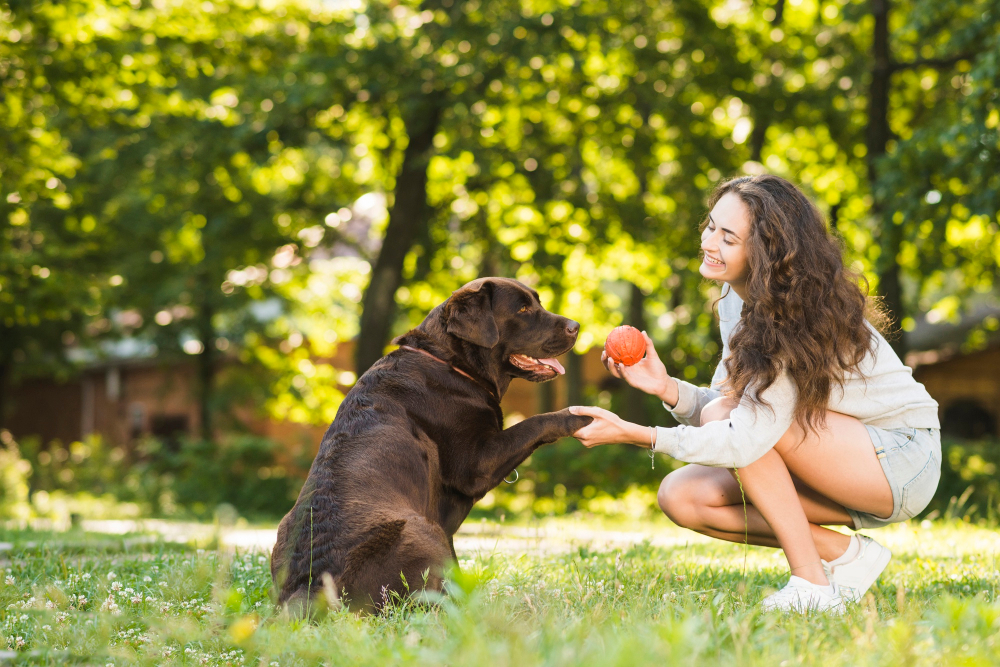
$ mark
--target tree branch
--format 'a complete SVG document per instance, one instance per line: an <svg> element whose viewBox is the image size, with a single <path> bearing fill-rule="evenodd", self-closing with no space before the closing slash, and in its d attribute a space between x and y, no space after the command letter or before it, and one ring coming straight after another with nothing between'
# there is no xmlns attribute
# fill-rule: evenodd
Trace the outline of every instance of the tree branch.
<svg viewBox="0 0 1000 667"><path fill-rule="evenodd" d="M952 67L962 60L972 60L973 56L969 54L961 54L952 57L944 58L921 59L906 63L892 62L890 66L891 72L895 72L910 69L916 69L924 67L929 67L939 69L946 69Z"/></svg>

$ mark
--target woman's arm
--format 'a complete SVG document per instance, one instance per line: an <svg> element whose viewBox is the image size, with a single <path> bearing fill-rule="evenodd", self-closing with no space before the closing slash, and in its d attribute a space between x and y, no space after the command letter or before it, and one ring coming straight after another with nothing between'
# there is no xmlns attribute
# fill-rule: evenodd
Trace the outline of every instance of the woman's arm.
<svg viewBox="0 0 1000 667"><path fill-rule="evenodd" d="M647 345L645 357L634 365L628 366L613 362L604 351L600 360L614 377L625 380L630 385L660 399L666 409L670 411L678 422L697 426L700 422L700 413L704 406L721 395L720 387L726 376L724 365L720 363L716 370L710 387L698 387L690 383L672 378L667 372L665 366L658 356L652 341L646 333L642 332Z"/></svg>
<svg viewBox="0 0 1000 667"><path fill-rule="evenodd" d="M792 424L796 393L794 384L787 374L783 374L761 396L771 406L755 405L745 398L731 413L727 420L709 422L703 426L680 426L673 428L655 427L655 450L685 462L718 467L743 467L755 461L772 448ZM651 437L650 428L627 422L607 410L593 407L574 406L570 408L571 413L595 417L593 422L573 435L590 448L602 444L626 443L649 447L643 437Z"/></svg>
<svg viewBox="0 0 1000 667"><path fill-rule="evenodd" d="M643 426L623 420L615 414L602 408L591 406L573 406L568 409L572 414L590 416L594 417L594 421L572 435L588 448L604 444L632 444L649 449L653 447L656 435L654 427L648 426Z"/></svg>
<svg viewBox="0 0 1000 667"><path fill-rule="evenodd" d="M699 387L688 382L676 380L678 399L673 403L663 402L664 406L680 424L695 426L699 426L701 411L707 404L722 395L721 386L726 377L725 365L721 361L716 368L710 387Z"/></svg>

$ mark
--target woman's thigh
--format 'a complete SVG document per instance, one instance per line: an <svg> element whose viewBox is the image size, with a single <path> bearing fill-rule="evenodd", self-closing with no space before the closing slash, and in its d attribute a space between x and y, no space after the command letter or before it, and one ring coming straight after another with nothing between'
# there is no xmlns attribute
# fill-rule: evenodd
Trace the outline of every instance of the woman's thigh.
<svg viewBox="0 0 1000 667"><path fill-rule="evenodd" d="M893 512L892 492L881 465L877 458L869 433L863 424L854 417L827 411L825 428L806 432L795 422L775 446L790 472L808 487L835 504L886 517Z"/></svg>
<svg viewBox="0 0 1000 667"><path fill-rule="evenodd" d="M689 464L673 472L665 478L660 488L660 503L662 507L672 502L711 507L742 505L744 501L739 482L731 469ZM853 521L842 505L824 496L793 475L794 483L808 521L818 525L850 525Z"/></svg>

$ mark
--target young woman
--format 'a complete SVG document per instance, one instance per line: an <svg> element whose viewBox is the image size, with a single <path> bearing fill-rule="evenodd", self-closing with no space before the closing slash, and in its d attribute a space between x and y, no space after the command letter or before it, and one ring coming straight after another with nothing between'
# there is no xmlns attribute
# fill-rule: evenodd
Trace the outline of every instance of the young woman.
<svg viewBox="0 0 1000 667"><path fill-rule="evenodd" d="M574 434L587 447L611 443L634 443L691 464L668 474L659 488L658 504L675 523L714 538L743 543L746 529L751 544L782 548L792 573L786 587L763 600L764 609L843 611L845 600L859 600L890 561L890 551L870 538L832 531L826 525L873 528L909 519L926 507L939 482L941 455L937 405L866 317L878 318L852 274L845 269L838 243L830 236L819 211L794 185L776 176L764 175L729 180L714 192L702 233L702 276L725 284L718 307L723 343L722 360L708 389L669 377L648 336L646 358L629 368L603 358L611 374L660 399L682 426L660 429L626 422L608 411L593 407L572 407L572 413L594 416L594 422ZM745 524L740 483L747 499Z"/></svg>

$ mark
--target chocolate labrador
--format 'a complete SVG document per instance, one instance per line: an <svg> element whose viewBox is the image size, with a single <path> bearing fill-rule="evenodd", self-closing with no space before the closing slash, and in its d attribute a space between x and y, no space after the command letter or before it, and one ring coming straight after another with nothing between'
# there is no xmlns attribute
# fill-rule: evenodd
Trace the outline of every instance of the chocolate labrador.
<svg viewBox="0 0 1000 667"><path fill-rule="evenodd" d="M535 291L512 279L484 278L465 285L439 306L416 328L392 341L401 346L374 364L347 394L324 438L296 504L280 523L270 566L280 603L300 608L326 584L354 610L379 611L389 599L422 590L441 591L443 566L455 556L453 536L476 502L505 478L539 446L569 436L589 423L592 418L561 411L534 416L504 430L500 401L514 377L542 383L565 372L556 358L573 348L580 324L544 310Z"/></svg>

